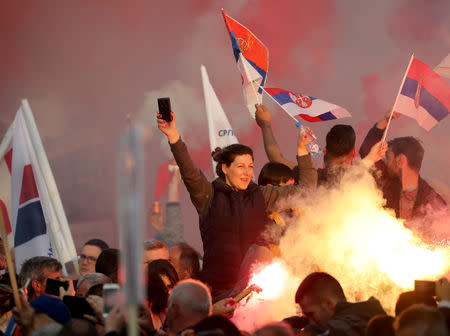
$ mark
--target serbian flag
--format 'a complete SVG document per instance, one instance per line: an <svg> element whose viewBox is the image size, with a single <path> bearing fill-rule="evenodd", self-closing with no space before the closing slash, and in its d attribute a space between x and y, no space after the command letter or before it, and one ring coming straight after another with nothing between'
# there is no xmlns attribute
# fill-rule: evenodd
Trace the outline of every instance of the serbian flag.
<svg viewBox="0 0 450 336"><path fill-rule="evenodd" d="M260 40L248 29L235 20L225 14L225 12L222 8L222 12L226 26L230 34L233 51L242 79L244 97L248 109L252 117L255 118L255 104L262 103L262 89L266 83L268 67L268 50Z"/></svg>
<svg viewBox="0 0 450 336"><path fill-rule="evenodd" d="M297 95L291 91L289 91L277 88L265 88L266 93L281 107L289 114L292 116L299 116L303 119L310 122L318 122L342 118L351 117L350 113L346 109L331 103L309 96L298 93Z"/></svg>
<svg viewBox="0 0 450 336"><path fill-rule="evenodd" d="M394 105L393 110L408 116L416 120L420 126L427 130L429 130L448 115L450 108L450 87L440 76L424 63L412 57L397 99Z"/></svg>
<svg viewBox="0 0 450 336"><path fill-rule="evenodd" d="M204 94L209 133L210 147L212 152L218 147L222 148L232 144L239 143L232 129L229 121L211 84L205 67L202 64L201 70ZM217 177L216 172L216 163L213 159L212 161L214 176Z"/></svg>

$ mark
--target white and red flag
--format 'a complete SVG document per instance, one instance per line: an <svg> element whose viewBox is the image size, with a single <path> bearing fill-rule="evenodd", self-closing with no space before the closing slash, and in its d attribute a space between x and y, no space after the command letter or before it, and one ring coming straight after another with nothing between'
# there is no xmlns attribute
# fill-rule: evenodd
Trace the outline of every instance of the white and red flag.
<svg viewBox="0 0 450 336"><path fill-rule="evenodd" d="M4 216L10 247L14 249L16 269L18 273L24 261L35 256L51 256L57 258L63 265L68 261L76 262L77 256L73 241L50 167L28 103L25 99L16 115L15 119L0 145L0 206Z"/></svg>

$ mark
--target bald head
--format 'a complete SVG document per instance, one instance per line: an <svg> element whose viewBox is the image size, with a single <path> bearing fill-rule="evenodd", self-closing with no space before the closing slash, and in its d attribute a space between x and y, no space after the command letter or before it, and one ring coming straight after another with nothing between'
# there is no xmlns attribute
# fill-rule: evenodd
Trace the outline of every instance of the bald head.
<svg viewBox="0 0 450 336"><path fill-rule="evenodd" d="M189 279L179 282L173 289L170 295L169 300L167 318L168 331L171 332L176 333L189 326L192 326L211 314L212 310L212 301L210 292L207 286L201 282L193 279Z"/></svg>

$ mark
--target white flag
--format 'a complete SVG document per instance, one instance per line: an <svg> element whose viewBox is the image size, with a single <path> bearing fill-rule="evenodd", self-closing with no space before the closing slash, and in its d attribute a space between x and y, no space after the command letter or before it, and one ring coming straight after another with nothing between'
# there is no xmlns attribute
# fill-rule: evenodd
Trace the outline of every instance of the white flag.
<svg viewBox="0 0 450 336"><path fill-rule="evenodd" d="M207 118L208 120L209 137L210 141L211 151L214 151L216 147L224 147L238 142L229 122L209 80L206 69L202 64L201 69ZM216 164L213 159L213 170L216 177L215 171Z"/></svg>
<svg viewBox="0 0 450 336"><path fill-rule="evenodd" d="M450 79L450 54L448 54L434 70L437 73L442 77L444 77Z"/></svg>
<svg viewBox="0 0 450 336"><path fill-rule="evenodd" d="M51 256L57 258L63 265L69 261L76 261L77 256L73 241L50 167L28 103L25 99L18 111L15 119L0 145L0 207L3 212L8 232L8 221L11 227L11 232L8 236L10 247L14 248L17 273L25 260L35 256Z"/></svg>
<svg viewBox="0 0 450 336"><path fill-rule="evenodd" d="M246 59L241 53L238 60L237 65L242 77L243 83L243 93L246 105L252 117L255 118L255 113L256 111L255 104L262 104L262 91L258 92L262 83L263 78L256 70Z"/></svg>

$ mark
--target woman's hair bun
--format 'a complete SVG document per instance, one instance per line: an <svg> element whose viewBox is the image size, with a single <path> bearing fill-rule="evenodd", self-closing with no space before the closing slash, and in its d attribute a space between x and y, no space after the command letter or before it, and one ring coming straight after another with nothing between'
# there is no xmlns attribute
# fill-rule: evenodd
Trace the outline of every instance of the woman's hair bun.
<svg viewBox="0 0 450 336"><path fill-rule="evenodd" d="M223 149L219 147L216 147L214 151L211 154L214 161L219 162L223 151Z"/></svg>

